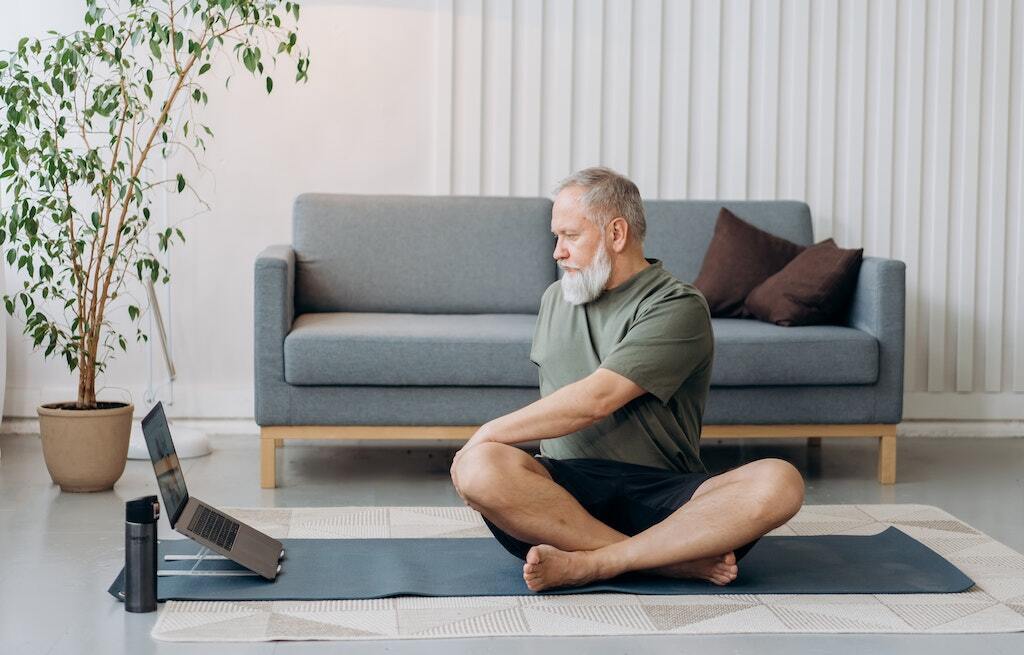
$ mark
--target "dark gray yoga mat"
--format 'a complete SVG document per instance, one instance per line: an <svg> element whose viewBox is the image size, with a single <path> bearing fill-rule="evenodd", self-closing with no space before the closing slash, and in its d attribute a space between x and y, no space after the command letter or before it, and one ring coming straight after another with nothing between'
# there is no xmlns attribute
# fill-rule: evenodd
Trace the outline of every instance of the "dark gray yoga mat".
<svg viewBox="0 0 1024 655"><path fill-rule="evenodd" d="M158 578L158 600L307 600L383 598L397 596L500 596L532 594L522 579L522 561L505 551L494 538L374 538L370 539L286 539L282 572L274 582L255 577L174 576ZM671 579L634 573L572 589L558 589L540 593L553 594L608 592L661 595L674 594L872 594L961 592L973 586L973 581L937 553L892 526L879 535L764 536L739 564L739 577L724 588L705 581ZM200 547L189 539L160 541L160 569L191 569L195 562L162 560L165 554L196 554ZM241 570L233 561L203 561L202 569ZM123 588L123 570L108 590L115 598Z"/></svg>

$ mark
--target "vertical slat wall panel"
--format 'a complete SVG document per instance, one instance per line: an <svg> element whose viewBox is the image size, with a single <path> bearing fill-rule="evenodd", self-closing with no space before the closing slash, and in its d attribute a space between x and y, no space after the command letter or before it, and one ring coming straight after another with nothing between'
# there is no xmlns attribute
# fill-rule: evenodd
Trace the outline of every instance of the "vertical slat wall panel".
<svg viewBox="0 0 1024 655"><path fill-rule="evenodd" d="M953 166L951 237L955 246L951 271L954 313L947 317L956 327L947 331L947 335L955 335L955 391L970 391L973 386L974 359L973 354L976 305L975 276L978 223L978 168L979 162L981 55L982 15L983 5L979 3L957 3L957 48L954 83L954 107L953 116L954 132L952 162Z"/></svg>
<svg viewBox="0 0 1024 655"><path fill-rule="evenodd" d="M892 257L892 226L900 222L892 210L892 182L894 154L893 124L894 120L895 51L898 4L890 0L872 0L869 13L869 25L867 114L864 204L863 227L864 235L863 242L865 249L886 257Z"/></svg>
<svg viewBox="0 0 1024 655"><path fill-rule="evenodd" d="M699 0L437 0L434 22L436 45L434 187L438 193L543 195L564 175L585 166L603 163L631 176L649 198L798 198L811 205L816 241L833 236L842 247L863 247L867 256L897 257L907 263L907 326L905 388L910 395L946 394L952 399L1024 392L1024 101L1024 7L1016 0Z"/></svg>
<svg viewBox="0 0 1024 655"><path fill-rule="evenodd" d="M540 171L543 62L543 0L516 0L514 4L512 105L511 148L512 194L518 196L533 196L542 195Z"/></svg>
<svg viewBox="0 0 1024 655"><path fill-rule="evenodd" d="M746 198L748 193L747 177L749 82L750 18L750 4L744 0L725 0L723 5L721 51L721 77L726 83L720 83L720 138L718 164L718 185L717 196L725 198Z"/></svg>
<svg viewBox="0 0 1024 655"><path fill-rule="evenodd" d="M981 142L978 215L981 222L981 239L978 278L976 292L979 302L977 311L982 329L976 360L983 362L984 379L978 389L987 392L1001 391L1003 372L1003 314L1005 269L1008 244L1006 239L1007 177L1007 137L1009 126L1010 54L1012 19L1010 0L996 0L986 7L983 45L985 49L982 94Z"/></svg>
<svg viewBox="0 0 1024 655"><path fill-rule="evenodd" d="M926 0L906 0L900 3L897 20L896 113L892 220L903 229L895 236L896 246L893 256L906 262L906 295L908 299L905 320L907 335L917 335L920 270L922 157L924 99L926 28L927 23ZM905 342L905 389L917 391L923 385L918 381L925 379L924 366L927 362L927 344L924 340L907 338Z"/></svg>
<svg viewBox="0 0 1024 655"><path fill-rule="evenodd" d="M762 1L751 5L751 43L749 53L750 66L749 153L747 163L748 197L755 199L768 199L777 197L777 159L778 137L781 5L779 0Z"/></svg>
<svg viewBox="0 0 1024 655"><path fill-rule="evenodd" d="M778 192L780 198L791 199L806 199L806 166L807 110L809 46L811 36L810 23L810 0L784 0L782 9L783 25L779 97L780 101L778 169L779 173Z"/></svg>
<svg viewBox="0 0 1024 655"><path fill-rule="evenodd" d="M483 60L484 66L482 116L483 145L482 162L482 192L486 195L509 195L511 183L511 96L513 49L513 3L487 3L483 29Z"/></svg>
<svg viewBox="0 0 1024 655"><path fill-rule="evenodd" d="M453 91L454 23L454 0L438 0L434 18L436 39L434 57L435 74L434 125L434 191L439 194L451 193L452 155L452 124L453 118L452 95Z"/></svg>
<svg viewBox="0 0 1024 655"><path fill-rule="evenodd" d="M574 41L573 85L574 111L572 124L573 134L572 144L573 152L571 169L576 170L601 163L603 90L604 42L604 0L579 3L576 10L574 32L578 36Z"/></svg>
<svg viewBox="0 0 1024 655"><path fill-rule="evenodd" d="M565 0L561 2L543 2L544 14L542 74L543 78L542 103L542 131L540 160L538 164L541 171L541 193L546 196L555 184L571 172L573 101L572 71L574 43L574 0Z"/></svg>
<svg viewBox="0 0 1024 655"><path fill-rule="evenodd" d="M925 339L927 344L927 392L940 392L948 389L945 378L946 330L948 269L950 193L951 175L950 171L952 120L952 84L955 6L953 0L939 0L928 4L928 49L927 56L924 160L926 181L924 185L921 219L925 237L922 267L922 292L919 299L927 319L918 334L909 338Z"/></svg>
<svg viewBox="0 0 1024 655"><path fill-rule="evenodd" d="M602 113L601 162L627 175L630 175L630 127L632 84L632 0L606 0L605 7L604 35L606 47L603 73L604 77L603 96L605 109Z"/></svg>
<svg viewBox="0 0 1024 655"><path fill-rule="evenodd" d="M834 209L835 239L841 244L862 243L864 171L864 148L866 101L867 2L840 2L838 95L836 129L836 181Z"/></svg>
<svg viewBox="0 0 1024 655"><path fill-rule="evenodd" d="M630 158L632 177L643 196L659 197L659 169L661 138L661 96L662 8L663 0L634 0L634 31L643 37L632 40L633 85L632 102L630 113L632 136Z"/></svg>
<svg viewBox="0 0 1024 655"><path fill-rule="evenodd" d="M692 4L692 44L690 54L691 91L689 95L690 109L690 138L688 198L711 199L719 197L717 186L718 171L717 166L719 146L719 120L720 114L719 97L720 78L721 0L699 0Z"/></svg>
<svg viewBox="0 0 1024 655"><path fill-rule="evenodd" d="M481 193L482 154L483 50L483 0L455 0L455 10L453 58L453 121L452 136L453 170L452 189L454 194L469 195Z"/></svg>
<svg viewBox="0 0 1024 655"><path fill-rule="evenodd" d="M808 203L811 207L816 238L820 240L835 235L834 216L836 119L839 20L837 0L820 0L812 4L812 43L810 84L809 147Z"/></svg>
<svg viewBox="0 0 1024 655"><path fill-rule="evenodd" d="M660 124L662 133L660 195L666 198L684 198L688 196L689 155L690 147L689 130L691 99L691 56L692 30L691 26L692 4L689 0L672 0L665 3L663 18L664 23L662 95Z"/></svg>
<svg viewBox="0 0 1024 655"><path fill-rule="evenodd" d="M1024 181L1024 101L1024 9L1019 1L1013 4L1013 37L1011 75L1011 122L1009 143L1010 161L1007 178L1010 199L1007 210L1007 219L1014 231L1012 256L1007 259L1014 265L1006 268L1013 292L1008 298L1010 304L1007 314L1012 320L1006 333L1012 335L1013 364L1011 391L1019 393L1024 392Z"/></svg>

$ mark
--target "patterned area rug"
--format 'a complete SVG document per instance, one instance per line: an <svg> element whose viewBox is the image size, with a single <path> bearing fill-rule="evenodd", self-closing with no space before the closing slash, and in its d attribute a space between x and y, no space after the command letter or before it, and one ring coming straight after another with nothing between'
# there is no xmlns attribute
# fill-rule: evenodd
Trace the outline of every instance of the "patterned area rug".
<svg viewBox="0 0 1024 655"><path fill-rule="evenodd" d="M509 636L566 636L643 634L798 633L979 633L1024 631L1024 556L933 506L905 505L809 505L771 535L874 534L894 525L951 561L978 584L967 591L953 594L835 595L682 595L585 594L564 596L460 597L405 597L365 600L311 601L167 601L151 633L157 639L171 641L366 640ZM467 507L348 507L340 508L224 509L229 513L278 538L471 537L491 536L478 513Z"/></svg>

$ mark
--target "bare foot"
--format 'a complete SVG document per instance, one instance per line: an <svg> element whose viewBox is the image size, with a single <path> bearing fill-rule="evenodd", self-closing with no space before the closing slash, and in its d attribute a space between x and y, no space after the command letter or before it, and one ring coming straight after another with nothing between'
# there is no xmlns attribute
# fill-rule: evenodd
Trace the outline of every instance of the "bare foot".
<svg viewBox="0 0 1024 655"><path fill-rule="evenodd" d="M551 588L580 586L601 578L600 570L590 551L563 551L549 545L540 545L530 548L523 569L523 578L530 590L537 591ZM668 577L704 579L720 586L729 585L739 574L734 552L730 552L721 556L669 565L648 570L647 572Z"/></svg>
<svg viewBox="0 0 1024 655"><path fill-rule="evenodd" d="M600 577L598 568L590 551L563 551L549 545L536 545L527 552L527 559L523 569L523 578L530 590L537 591L555 587L568 587L584 585Z"/></svg>
<svg viewBox="0 0 1024 655"><path fill-rule="evenodd" d="M669 565L647 570L647 572L667 577L678 578L690 578L707 580L719 586L723 586L735 580L738 575L738 568L734 552L730 552L725 555Z"/></svg>

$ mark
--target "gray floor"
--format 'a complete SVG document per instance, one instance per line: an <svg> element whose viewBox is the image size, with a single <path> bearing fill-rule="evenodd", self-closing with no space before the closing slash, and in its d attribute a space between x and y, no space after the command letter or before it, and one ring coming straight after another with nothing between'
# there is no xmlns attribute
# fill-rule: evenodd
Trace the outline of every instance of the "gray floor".
<svg viewBox="0 0 1024 655"><path fill-rule="evenodd" d="M48 478L37 436L0 436L0 653L175 653L416 652L547 653L581 648L590 653L675 653L691 649L699 653L892 652L946 653L951 652L1024 653L1024 634L965 636L790 635L476 639L360 642L277 642L254 644L176 644L156 642L148 636L157 614L129 615L104 591L123 562L123 502L157 490L149 462L131 461L112 493L64 494ZM781 457L795 463L806 475L808 504L855 503L920 503L938 506L1021 552L1024 545L1024 439L949 439L907 438L899 443L898 485L883 488L875 482L875 447L869 440L826 440L821 449L806 449L799 440L713 442L704 445L704 457L710 469L717 472L762 457ZM279 457L281 488L263 491L258 485L258 449L255 437L215 436L213 455L184 461L190 491L210 503L235 506L462 505L448 480L448 466L457 444L289 443ZM160 533L170 536L165 518Z"/></svg>

